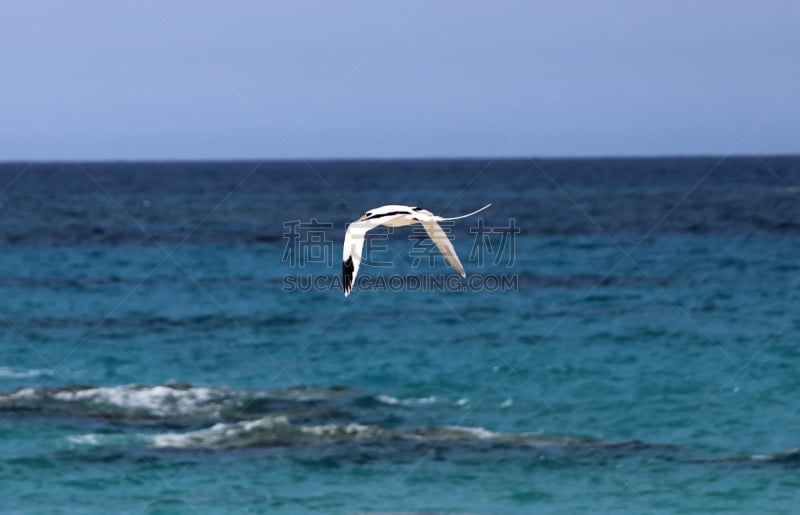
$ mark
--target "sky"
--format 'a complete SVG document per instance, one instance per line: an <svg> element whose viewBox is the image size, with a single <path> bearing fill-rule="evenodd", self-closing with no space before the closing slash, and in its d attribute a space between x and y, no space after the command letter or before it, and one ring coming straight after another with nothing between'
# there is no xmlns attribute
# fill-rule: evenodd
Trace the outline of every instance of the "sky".
<svg viewBox="0 0 800 515"><path fill-rule="evenodd" d="M352 1L138 0L28 0L0 6L0 160L260 159L667 155L800 153L800 1L501 1L495 2L412 0L397 2Z"/></svg>

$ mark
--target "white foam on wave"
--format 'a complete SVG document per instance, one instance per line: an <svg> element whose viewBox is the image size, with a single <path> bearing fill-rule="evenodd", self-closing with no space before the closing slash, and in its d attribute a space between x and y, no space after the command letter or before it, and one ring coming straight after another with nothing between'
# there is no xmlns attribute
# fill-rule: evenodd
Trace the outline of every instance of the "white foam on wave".
<svg viewBox="0 0 800 515"><path fill-rule="evenodd" d="M488 430L481 427L450 426L445 426L443 429L455 437L471 437L482 440L502 438L513 436L517 436L503 433L499 433Z"/></svg>
<svg viewBox="0 0 800 515"><path fill-rule="evenodd" d="M78 445L100 445L104 442L102 436L94 433L79 435L75 435L67 437L67 439L70 443Z"/></svg>
<svg viewBox="0 0 800 515"><path fill-rule="evenodd" d="M770 454L759 454L751 455L749 458L754 461L777 461L784 460L790 458L795 458L800 456L800 447L795 447L787 450L776 453Z"/></svg>
<svg viewBox="0 0 800 515"><path fill-rule="evenodd" d="M198 387L180 383L169 383L165 385L79 386L69 386L56 388L40 387L26 387L6 392L0 392L0 409L29 410L106 418L119 418L129 420L163 420L222 419L241 416L240 411L250 409L264 409L271 410L262 414L275 414L275 411L300 409L323 402L358 397L355 390L338 387L331 388L303 386L266 390L242 390L226 387Z"/></svg>
<svg viewBox="0 0 800 515"><path fill-rule="evenodd" d="M146 445L149 441L139 435L132 435L118 432L112 433L92 433L67 436L66 441L73 446L89 446L93 447L102 446L119 446Z"/></svg>
<svg viewBox="0 0 800 515"><path fill-rule="evenodd" d="M385 394L379 394L374 397L378 401L385 404L392 405L415 406L432 404L440 401L441 399L435 396L431 396L416 398L401 399Z"/></svg>
<svg viewBox="0 0 800 515"><path fill-rule="evenodd" d="M256 420L228 423L218 423L206 429L183 432L173 432L145 436L152 447L181 449L194 448L216 449L220 450L253 447L266 447L341 443L370 439L393 440L428 440L437 442L448 441L453 442L486 441L511 442L522 445L535 443L528 434L514 434L494 432L481 427L447 426L435 428L396 429L375 425L365 425L356 423L312 425L293 425L287 416L268 416Z"/></svg>
<svg viewBox="0 0 800 515"><path fill-rule="evenodd" d="M383 394L380 394L375 397L379 402L390 405L396 405L400 403L400 399L399 399L395 397Z"/></svg>
<svg viewBox="0 0 800 515"><path fill-rule="evenodd" d="M53 374L51 370L38 369L18 370L0 365L0 377L11 378L25 378L45 376L49 376Z"/></svg>
<svg viewBox="0 0 800 515"><path fill-rule="evenodd" d="M541 446L566 445L581 442L560 438L547 438L528 433L515 434L492 431L482 427L448 426L400 429L377 425L367 425L353 422L340 424L336 423L314 425L294 424L286 415L272 415L253 420L233 422L220 422L203 429L157 433L140 433L136 435L108 434L93 433L68 437L68 441L75 445L146 445L154 448L228 450L262 447L286 447L340 444L355 442L382 442L387 445L395 446L404 441L446 443L450 445L481 445L508 444L533 448Z"/></svg>
<svg viewBox="0 0 800 515"><path fill-rule="evenodd" d="M332 424L312 426L300 426L299 428L302 433L327 439L332 438L352 437L356 438L373 437L390 432L390 430L375 426L365 425L353 423L342 425Z"/></svg>
<svg viewBox="0 0 800 515"><path fill-rule="evenodd" d="M268 416L256 420L230 423L218 423L207 429L184 432L164 433L150 436L151 446L159 448L195 448L230 449L261 446L292 445L306 443L329 443L376 436L389 431L375 426L367 426L353 423L342 425L333 424L313 426L293 426L285 416Z"/></svg>
<svg viewBox="0 0 800 515"><path fill-rule="evenodd" d="M98 406L110 406L126 410L147 412L150 416L165 417L198 415L198 408L214 399L210 388L195 387L186 389L178 389L168 386L143 387L131 385L120 387L98 387L71 391L67 390L55 392L52 398L66 402L88 402ZM216 415L219 409L219 405L209 406L212 413L203 413Z"/></svg>
<svg viewBox="0 0 800 515"><path fill-rule="evenodd" d="M103 417L138 419L196 418L219 417L224 409L240 401L241 393L227 388L207 388L176 384L160 386L127 385L112 387L90 387L78 386L59 388L26 387L0 394L0 408L11 409L22 409Z"/></svg>

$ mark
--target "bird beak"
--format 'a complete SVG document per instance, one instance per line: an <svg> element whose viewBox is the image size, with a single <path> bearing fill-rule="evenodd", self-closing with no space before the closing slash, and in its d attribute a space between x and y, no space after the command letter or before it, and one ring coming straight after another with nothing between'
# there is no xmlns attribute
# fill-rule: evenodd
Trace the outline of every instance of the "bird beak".
<svg viewBox="0 0 800 515"><path fill-rule="evenodd" d="M366 215L362 215L357 221L362 221L366 219Z"/></svg>

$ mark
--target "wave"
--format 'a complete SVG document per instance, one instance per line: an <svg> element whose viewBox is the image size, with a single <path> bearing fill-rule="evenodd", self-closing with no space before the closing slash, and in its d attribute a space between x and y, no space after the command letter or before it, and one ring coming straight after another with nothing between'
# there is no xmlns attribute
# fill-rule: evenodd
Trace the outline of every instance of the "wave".
<svg viewBox="0 0 800 515"><path fill-rule="evenodd" d="M494 447L539 450L548 448L613 446L599 441L549 437L527 433L516 434L495 432L479 427L448 426L428 428L394 429L386 426L351 423L338 424L334 423L314 425L294 424L288 416L265 416L255 420L215 424L208 428L188 431L137 435L132 441L161 449L225 450L255 448L290 447L347 444L357 444L371 448L400 449L423 444L427 450L433 446L442 449L457 447L485 450ZM68 437L72 444L96 446L100 445L119 444L125 439L119 435L90 433Z"/></svg>
<svg viewBox="0 0 800 515"><path fill-rule="evenodd" d="M292 425L287 416L268 416L257 420L232 423L218 423L210 428L182 433L164 433L151 436L151 446L159 448L183 448L226 449L271 446L283 446L314 443L333 443L343 441L378 437L386 431L375 426L367 426L354 423L339 425L334 424L313 426Z"/></svg>
<svg viewBox="0 0 800 515"><path fill-rule="evenodd" d="M765 455L754 455L750 456L751 460L756 461L762 461L778 463L793 464L800 464L800 447L796 447L776 453Z"/></svg>
<svg viewBox="0 0 800 515"><path fill-rule="evenodd" d="M416 398L401 399L387 394L379 394L374 396L374 399L380 403L392 406L396 405L411 406L419 406L433 404L441 401L441 399L436 396L431 396Z"/></svg>
<svg viewBox="0 0 800 515"><path fill-rule="evenodd" d="M618 442L524 433L495 432L486 428L445 425L429 427L406 427L417 412L459 410L470 401L433 395L402 398L385 393L366 395L359 390L342 386L321 387L308 385L273 389L244 389L197 386L181 383L168 383L161 385L142 385L102 386L74 385L63 387L24 387L0 393L0 412L29 412L38 414L99 419L147 426L152 433L113 428L110 432L81 434L68 437L68 443L78 446L141 446L160 449L224 450L258 448L302 448L322 452L320 446L349 455L362 449L399 456L409 452L429 452L433 450L512 451L557 454L563 451L572 458L601 451L603 455L641 453L675 457L677 452L690 462L703 463L736 462L790 464L800 464L800 447L771 454L759 454L700 459L691 456L691 450L636 441ZM48 374L43 370L11 370L0 367L0 375L5 373L12 377L31 377ZM507 399L498 405L500 410L513 407L513 400Z"/></svg>
<svg viewBox="0 0 800 515"><path fill-rule="evenodd" d="M184 423L188 422L252 420L267 415L285 414L290 416L312 418L329 417L347 409L362 411L399 408L463 407L470 402L468 398L450 399L434 395L402 398L386 394L365 395L358 390L341 386L321 387L305 385L278 389L249 390L226 387L203 387L182 383L169 383L162 385L146 385L136 384L117 386L70 385L63 387L25 387L0 393L0 411L23 411L57 415L85 417L130 422L155 422ZM35 373L47 374L47 371L27 371L11 377L33 377ZM510 407L508 399L501 406Z"/></svg>
<svg viewBox="0 0 800 515"><path fill-rule="evenodd" d="M325 407L335 409L336 400L356 398L359 392L341 387L319 387L303 386L281 389L259 390L244 390L225 387L198 387L181 383L169 383L164 385L129 385L110 387L75 385L57 388L38 387L22 388L0 394L0 411L26 411L50 414L96 418L134 422L166 422L173 423L206 421L254 419L268 414L281 413L301 416L314 408Z"/></svg>
<svg viewBox="0 0 800 515"><path fill-rule="evenodd" d="M767 454L738 455L719 458L700 460L695 460L699 463L741 462L772 464L797 465L800 464L800 447L794 447L789 449L773 453Z"/></svg>
<svg viewBox="0 0 800 515"><path fill-rule="evenodd" d="M451 405L461 407L465 406L470 403L470 399L464 397L454 400L450 400L434 395L425 397L411 398L399 398L386 394L379 394L372 397L373 400L385 405L392 406L420 407L437 404ZM498 405L504 408L510 408L513 404L513 399L507 398Z"/></svg>
<svg viewBox="0 0 800 515"><path fill-rule="evenodd" d="M52 375L52 371L48 370L38 369L18 370L3 366L0 366L0 378L27 378L44 376L48 376Z"/></svg>
<svg viewBox="0 0 800 515"><path fill-rule="evenodd" d="M532 433L499 433L480 427L465 427L454 425L414 428L395 427L403 424L403 416L398 410L450 410L462 407L470 401L465 398L455 400L433 395L405 398L383 394L367 395L356 389L339 386L325 387L303 386L275 389L251 390L226 387L204 387L181 383L169 383L162 385L87 386L75 385L57 388L31 387L0 393L0 410L97 419L166 428L170 432L134 433L126 429L69 436L69 444L80 446L143 446L158 449L196 449L219 450L247 448L302 447L330 446L341 449L342 444L352 451L352 445L368 446L381 452L398 453L452 448L482 451L489 449L537 450L550 449L614 449L626 452L652 446L636 442L618 444L593 440L544 436ZM511 406L506 400L500 407Z"/></svg>

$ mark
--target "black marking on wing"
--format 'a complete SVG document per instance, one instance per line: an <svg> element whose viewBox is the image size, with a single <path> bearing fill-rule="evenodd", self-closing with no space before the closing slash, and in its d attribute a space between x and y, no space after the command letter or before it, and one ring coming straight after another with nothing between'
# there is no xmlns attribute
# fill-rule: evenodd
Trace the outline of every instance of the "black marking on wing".
<svg viewBox="0 0 800 515"><path fill-rule="evenodd" d="M400 214L413 214L409 211L393 211L395 212L391 212L382 214L376 214L371 216L367 216L364 220L368 220L372 219L392 216Z"/></svg>
<svg viewBox="0 0 800 515"><path fill-rule="evenodd" d="M350 292L352 288L352 281L354 268L353 263L352 257L348 257L348 259L343 262L343 289L346 294Z"/></svg>

